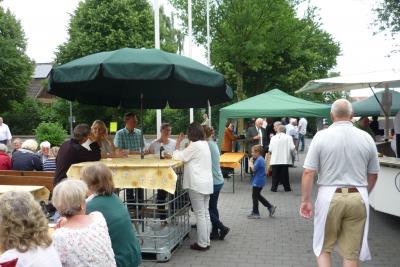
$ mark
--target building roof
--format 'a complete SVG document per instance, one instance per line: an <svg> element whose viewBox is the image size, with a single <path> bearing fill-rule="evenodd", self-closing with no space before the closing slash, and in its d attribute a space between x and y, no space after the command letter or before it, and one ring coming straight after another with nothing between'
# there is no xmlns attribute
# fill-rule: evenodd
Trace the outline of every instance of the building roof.
<svg viewBox="0 0 400 267"><path fill-rule="evenodd" d="M48 76L52 68L53 64L54 63L37 63L35 66L34 79L46 79Z"/></svg>

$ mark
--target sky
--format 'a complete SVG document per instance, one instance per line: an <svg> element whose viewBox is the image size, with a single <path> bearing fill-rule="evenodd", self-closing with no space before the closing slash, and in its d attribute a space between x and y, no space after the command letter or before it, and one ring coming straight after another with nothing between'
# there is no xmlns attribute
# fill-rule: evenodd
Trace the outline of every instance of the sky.
<svg viewBox="0 0 400 267"><path fill-rule="evenodd" d="M394 69L400 70L400 53L393 53L395 42L383 34L374 35L374 29L371 25L375 18L372 9L377 1L371 0L310 0L309 3L319 8L319 14L321 18L321 27L332 35L335 41L340 43L342 51L341 55L337 58L337 66L332 70L339 72L343 75L362 73ZM54 53L59 45L68 39L67 30L70 16L81 0L3 0L0 5L11 10L14 15L20 20L28 41L27 54L38 63L51 62L54 58ZM205 49L194 46L192 57L206 65ZM160 4L165 6L167 14L173 10L165 0L159 0ZM184 47L184 54L187 55L189 43L186 39ZM301 15L306 5L305 4L298 10ZM367 92L360 91L360 94L370 94ZM357 92L351 94L357 95Z"/></svg>

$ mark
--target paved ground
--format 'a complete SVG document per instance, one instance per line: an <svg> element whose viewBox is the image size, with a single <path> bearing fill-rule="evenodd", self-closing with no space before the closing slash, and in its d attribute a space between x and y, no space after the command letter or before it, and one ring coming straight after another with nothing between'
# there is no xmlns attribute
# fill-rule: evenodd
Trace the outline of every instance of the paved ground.
<svg viewBox="0 0 400 267"><path fill-rule="evenodd" d="M248 176L241 182L237 181L235 194L225 192L221 194L219 208L222 220L231 230L225 241L216 241L212 242L210 251L204 252L193 251L189 249L189 244L195 241L196 234L194 229L190 235L191 239L186 239L183 245L176 250L169 262L165 263L144 262L143 266L161 266L165 267L174 266L268 266L284 267L295 266L315 266L315 259L312 249L312 220L306 220L299 217L298 212L300 197L300 181L302 169L301 164L297 162L298 168L290 168L290 176L293 192L286 193L281 186L279 192L273 193L267 190L270 186L270 180L263 192L265 197L278 207L275 218L268 218L266 208L261 208L262 220L250 220L246 218L251 210L251 189ZM400 266L400 217L395 217L371 210L370 230L369 241L373 259L360 265L377 267L390 266ZM340 266L340 259L335 252L333 266ZM232 185L228 180L224 187L224 191L231 191ZM302 154L299 161L303 162L304 154Z"/></svg>

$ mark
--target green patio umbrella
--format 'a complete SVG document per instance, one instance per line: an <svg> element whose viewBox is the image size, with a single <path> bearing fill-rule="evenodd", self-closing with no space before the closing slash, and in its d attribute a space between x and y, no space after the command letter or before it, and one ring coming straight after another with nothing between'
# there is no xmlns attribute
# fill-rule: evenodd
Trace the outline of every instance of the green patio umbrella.
<svg viewBox="0 0 400 267"><path fill-rule="evenodd" d="M81 103L99 105L130 108L140 108L142 104L144 108L164 108L168 104L172 108L202 108L208 106L208 101L213 105L229 101L233 95L231 88L227 86L223 75L196 61L189 58L155 49L140 49L124 48L118 50L98 53L83 57L62 65L54 67L51 71L49 81L49 93L71 101L77 101Z"/></svg>
<svg viewBox="0 0 400 267"><path fill-rule="evenodd" d="M49 93L71 101L75 101L86 104L130 108L147 108L160 109L165 108L167 104L172 108L205 108L208 104L213 105L229 101L233 96L232 89L227 85L223 75L196 61L180 55L169 53L156 49L141 49L124 48L117 50L97 53L83 57L62 65L53 67L50 73L48 91Z"/></svg>

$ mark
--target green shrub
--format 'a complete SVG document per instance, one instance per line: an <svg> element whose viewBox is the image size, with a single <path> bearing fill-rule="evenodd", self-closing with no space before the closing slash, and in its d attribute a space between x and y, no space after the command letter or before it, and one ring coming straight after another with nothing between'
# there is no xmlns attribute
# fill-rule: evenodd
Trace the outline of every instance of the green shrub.
<svg viewBox="0 0 400 267"><path fill-rule="evenodd" d="M11 101L12 105L11 109L8 110L2 114L4 121L10 128L12 135L33 135L33 130L40 122L40 108L38 103L30 97L25 97L23 101Z"/></svg>
<svg viewBox="0 0 400 267"><path fill-rule="evenodd" d="M49 141L52 146L59 146L64 142L67 137L67 133L59 123L43 122L38 125L39 126L35 129L36 139L38 142Z"/></svg>

